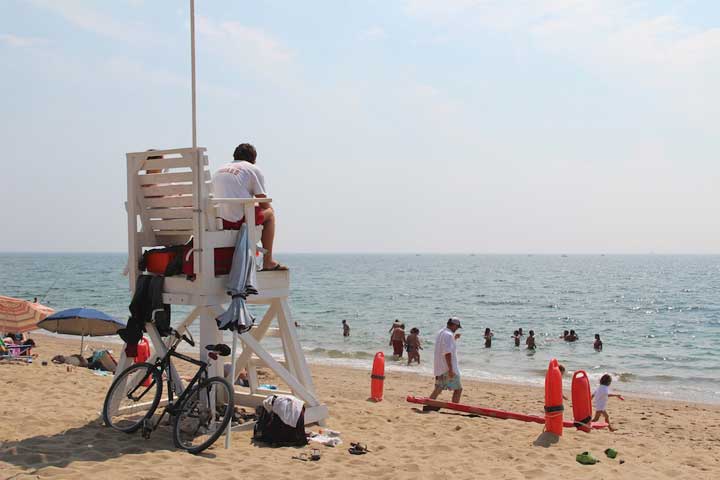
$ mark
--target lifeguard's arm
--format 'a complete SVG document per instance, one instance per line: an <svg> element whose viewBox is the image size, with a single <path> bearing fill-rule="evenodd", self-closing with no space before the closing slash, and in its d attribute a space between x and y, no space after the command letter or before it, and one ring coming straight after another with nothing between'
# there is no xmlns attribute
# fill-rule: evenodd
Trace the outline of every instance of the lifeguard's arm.
<svg viewBox="0 0 720 480"><path fill-rule="evenodd" d="M264 203L260 202L259 205L261 208L266 209L270 207L270 203ZM258 198L267 198L267 195L265 194L256 194L255 197Z"/></svg>

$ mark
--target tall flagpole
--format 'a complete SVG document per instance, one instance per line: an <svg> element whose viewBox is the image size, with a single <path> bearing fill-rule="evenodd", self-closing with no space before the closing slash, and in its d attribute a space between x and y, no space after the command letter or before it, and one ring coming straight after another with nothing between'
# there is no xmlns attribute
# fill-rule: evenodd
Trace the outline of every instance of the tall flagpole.
<svg viewBox="0 0 720 480"><path fill-rule="evenodd" d="M195 0L190 0L190 22L191 44L191 81L192 103L192 147L197 149L197 132L196 109L196 72L195 49Z"/></svg>

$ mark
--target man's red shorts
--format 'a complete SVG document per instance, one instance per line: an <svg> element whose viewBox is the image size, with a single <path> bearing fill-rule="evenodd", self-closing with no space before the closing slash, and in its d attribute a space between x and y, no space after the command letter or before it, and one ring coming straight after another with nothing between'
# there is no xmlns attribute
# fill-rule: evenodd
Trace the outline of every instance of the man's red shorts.
<svg viewBox="0 0 720 480"><path fill-rule="evenodd" d="M241 226L245 221L245 217L238 222L234 222L223 219L223 230L239 230ZM262 225L265 219L264 217L263 210L260 206L255 206L255 225Z"/></svg>

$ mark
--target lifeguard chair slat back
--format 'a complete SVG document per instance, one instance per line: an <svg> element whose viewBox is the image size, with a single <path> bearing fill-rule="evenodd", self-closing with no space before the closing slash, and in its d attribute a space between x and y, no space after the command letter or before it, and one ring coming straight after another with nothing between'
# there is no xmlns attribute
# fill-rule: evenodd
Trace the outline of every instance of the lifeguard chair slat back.
<svg viewBox="0 0 720 480"><path fill-rule="evenodd" d="M223 230L217 207L221 203L242 204L247 225L255 225L255 199L213 199L211 189L211 177L205 148L182 148L127 153L129 288L134 291L137 277L140 273L138 263L145 249L182 245L192 240L193 280L181 275L164 278L163 298L165 303L196 306L176 329L183 332L199 317L200 327L200 357L211 365L210 371L222 376L222 364L209 358L203 346L223 342L214 318L223 311L222 304L228 303L227 287L228 275L215 275L215 249L236 246L237 230ZM289 295L289 271L264 272L257 272L257 288L259 293L248 298L248 303L269 305L268 309L257 328L239 336L244 349L236 361L236 378L244 368L248 370L249 389L236 392L236 403L257 406L268 393L277 393L259 388L255 365L264 365L274 371L290 389L292 393L306 402L306 423L322 422L328 415L327 407L319 403L315 394L311 375L297 336L287 300ZM281 364L259 344L273 321L277 322L285 359ZM153 325L148 323L147 328L157 355L165 354L165 346ZM248 233L254 258L261 228L249 228ZM182 390L182 381L175 371L173 375L178 391ZM129 364L123 353L119 372Z"/></svg>

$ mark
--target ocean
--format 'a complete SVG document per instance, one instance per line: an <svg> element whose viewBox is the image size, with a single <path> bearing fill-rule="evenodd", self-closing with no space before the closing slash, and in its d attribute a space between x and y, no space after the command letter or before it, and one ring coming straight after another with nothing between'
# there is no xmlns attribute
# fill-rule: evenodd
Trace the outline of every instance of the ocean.
<svg viewBox="0 0 720 480"><path fill-rule="evenodd" d="M385 351L389 369L431 374L434 336L452 314L464 322L458 346L462 376L491 381L542 385L548 361L554 356L570 370L585 369L595 383L604 372L613 374L613 389L621 393L720 404L720 256L510 255L279 254L279 259L291 267L291 307L303 347L311 362L370 368L375 351ZM84 306L99 309L126 320L130 298L126 278L122 276L126 254L0 254L0 295L31 299L35 297L56 309ZM425 349L421 353L422 365L406 367L403 361L391 361L388 330L395 319L400 319L408 328L419 327ZM519 327L536 332L538 348L534 353L514 346L510 335ZM564 330L574 329L581 338L573 344L558 339ZM494 332L492 348L485 348L483 336L486 326ZM591 344L597 332L605 345L602 352L595 352ZM173 307L173 323L179 323L188 308ZM351 337L343 338L341 322L345 318L351 327ZM279 351L278 339L269 339L269 349ZM253 311L260 317L263 309L253 306Z"/></svg>

